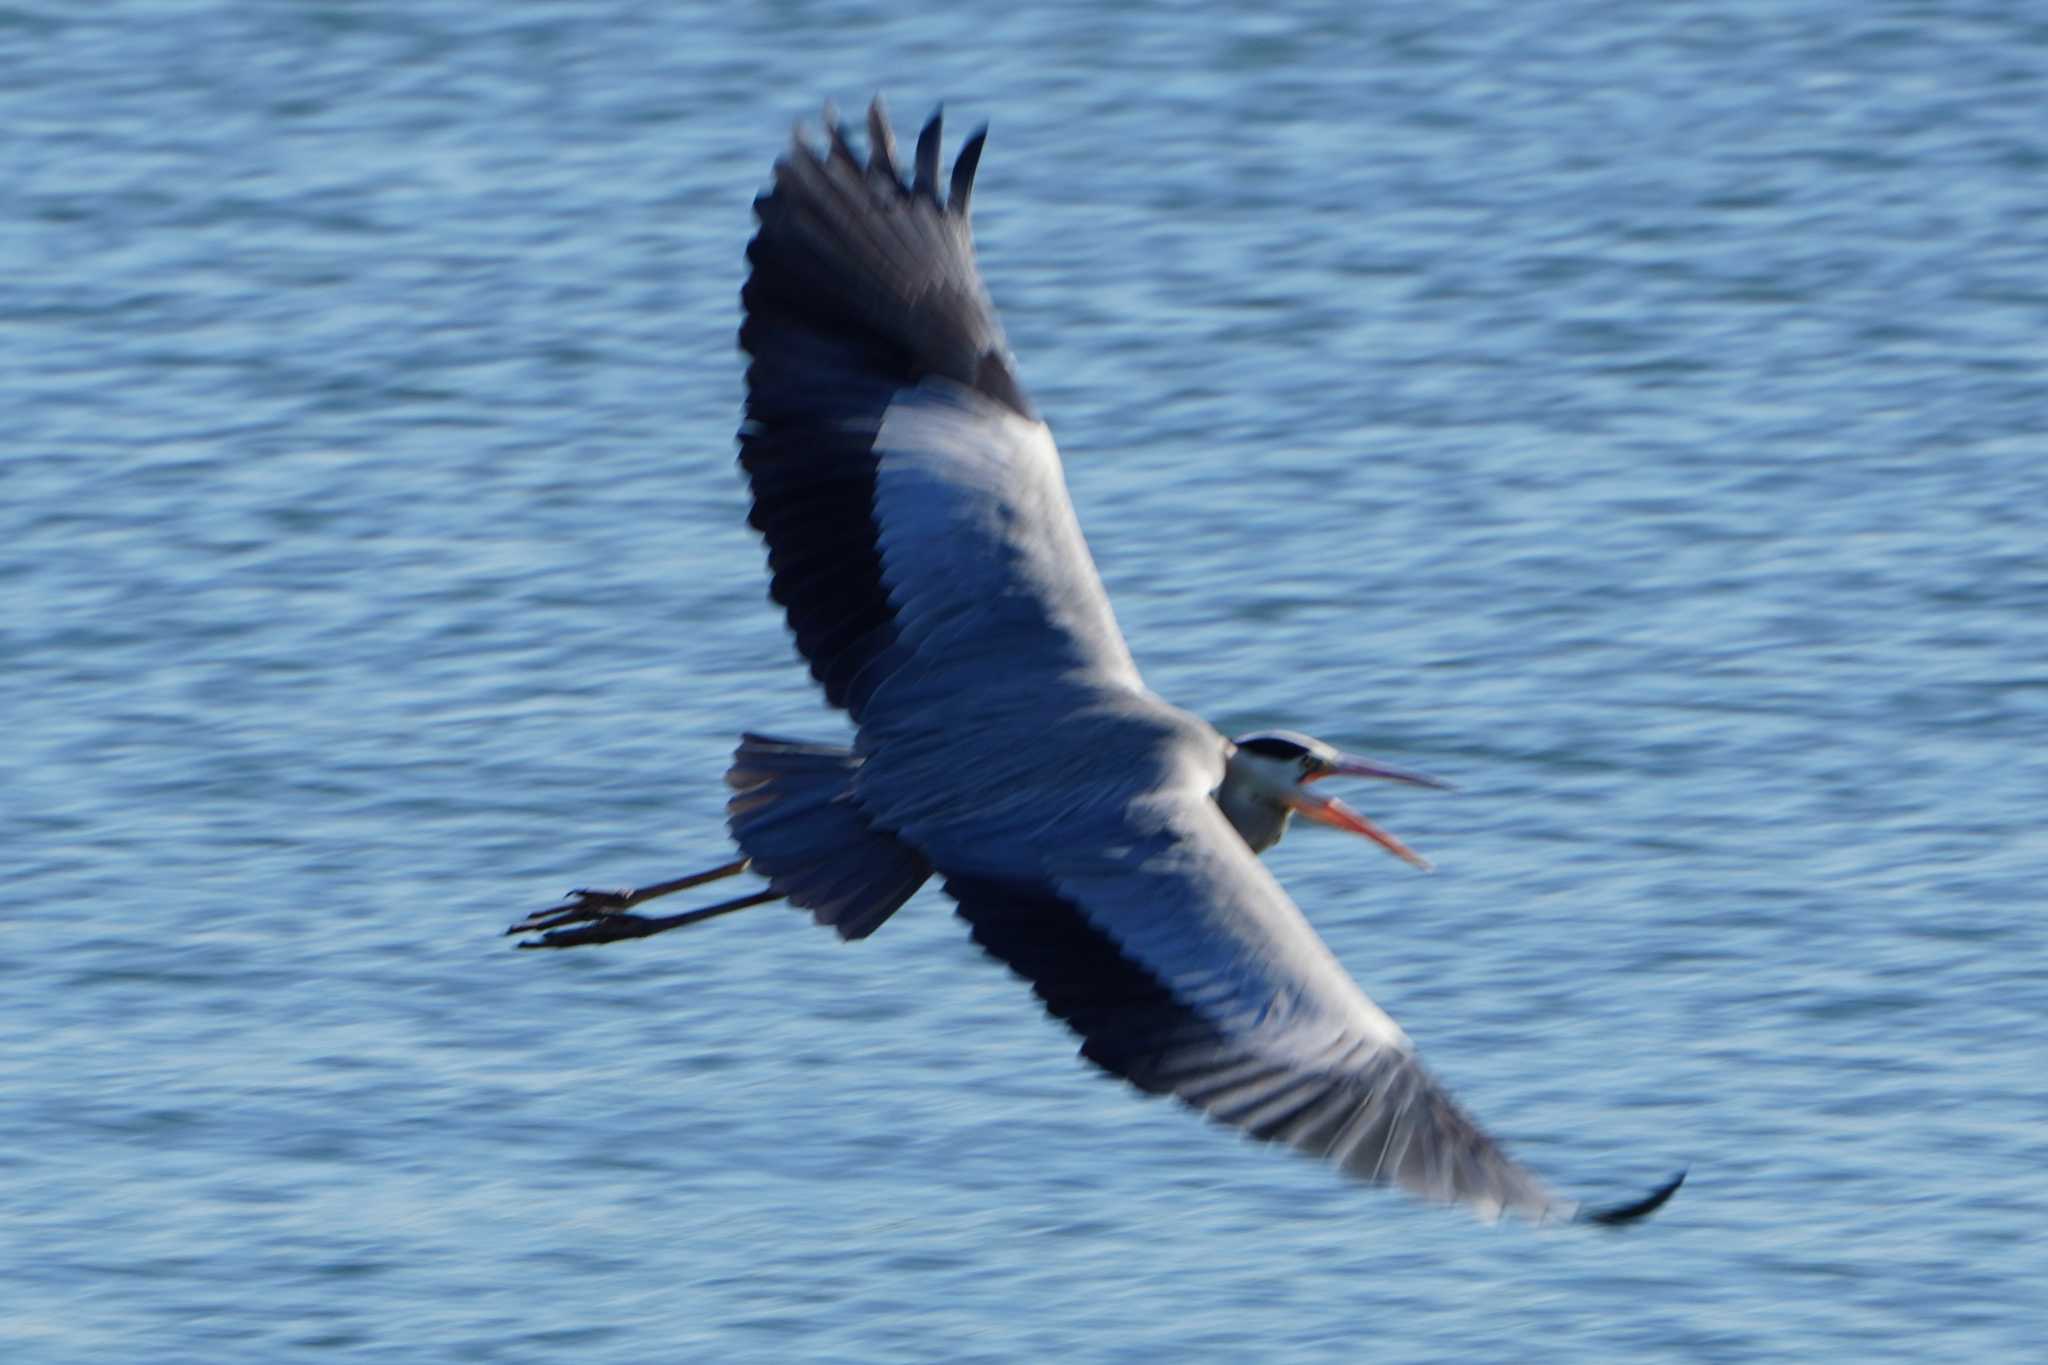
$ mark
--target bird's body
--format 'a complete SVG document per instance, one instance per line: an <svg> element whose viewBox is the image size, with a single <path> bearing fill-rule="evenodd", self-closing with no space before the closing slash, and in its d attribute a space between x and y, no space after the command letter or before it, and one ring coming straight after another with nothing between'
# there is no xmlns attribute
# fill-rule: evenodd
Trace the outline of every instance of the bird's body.
<svg viewBox="0 0 2048 1365"><path fill-rule="evenodd" d="M968 141L941 197L937 118L925 126L907 183L878 103L869 113L869 157L856 156L832 119L823 155L798 138L757 208L740 343L751 357L740 457L755 498L750 520L767 542L772 587L815 678L858 725L852 749L747 736L732 765L731 831L747 858L710 873L635 893L592 893L516 927L548 931L541 947L638 936L772 897L785 896L849 939L867 936L935 874L982 946L1028 981L1050 1011L1081 1035L1083 1056L1151 1093L1170 1093L1212 1116L1429 1197L1542 1220L1574 1213L1472 1123L1416 1059L1408 1036L1360 990L1255 854L1278 841L1294 813L1364 835L1419 863L1398 841L1308 784L1338 774L1426 781L1282 731L1231 739L1147 690L1115 620L1069 499L1056 447L1025 395L974 261L966 213L982 137ZM748 867L769 878L768 892L659 922L622 913L642 899ZM1595 1216L1614 1222L1660 1204L1676 1183L1637 1205Z"/></svg>

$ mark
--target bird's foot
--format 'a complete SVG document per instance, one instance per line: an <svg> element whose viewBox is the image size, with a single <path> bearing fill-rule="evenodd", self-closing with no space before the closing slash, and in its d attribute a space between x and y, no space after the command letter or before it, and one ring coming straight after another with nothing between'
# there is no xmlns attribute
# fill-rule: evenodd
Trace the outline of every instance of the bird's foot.
<svg viewBox="0 0 2048 1365"><path fill-rule="evenodd" d="M508 935L549 931L569 925L618 915L643 898L635 889L607 890L576 889L570 892L562 903L530 914L504 931Z"/></svg>
<svg viewBox="0 0 2048 1365"><path fill-rule="evenodd" d="M782 898L773 889L742 896L676 915L656 917L624 913L631 907L682 890L731 877L747 870L750 862L743 858L703 872L637 888L617 890L574 889L562 903L531 914L508 929L506 935L539 934L538 938L522 940L518 948L560 948L649 936Z"/></svg>
<svg viewBox="0 0 2048 1365"><path fill-rule="evenodd" d="M523 949L542 948L565 948L647 936L669 926L663 921L621 912L592 910L564 919L544 919L539 915L507 932L538 932L540 937L521 940L516 946Z"/></svg>

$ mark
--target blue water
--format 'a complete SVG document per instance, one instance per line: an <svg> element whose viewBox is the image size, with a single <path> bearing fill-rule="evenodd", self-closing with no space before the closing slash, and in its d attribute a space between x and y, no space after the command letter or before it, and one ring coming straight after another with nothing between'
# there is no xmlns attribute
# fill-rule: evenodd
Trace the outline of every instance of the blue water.
<svg viewBox="0 0 2048 1365"><path fill-rule="evenodd" d="M1235 20L1171 5L842 5L14 3L0 5L0 416L0 850L0 1357L10 1362L1628 1359L2033 1359L2048 1331L2048 929L2048 342L2048 22L2028 3L1274 6ZM556 955L509 952L501 927L571 886L633 884L724 858L719 772L740 727L837 738L771 610L731 456L741 372L733 344L750 202L795 118L880 89L907 123L936 102L995 127L977 196L981 257L1134 648L1156 689L1229 729L1281 722L1454 779L1460 792L1357 794L1442 869L1426 879L1354 842L1302 833L1272 859L1336 950L1488 1126L1567 1191L1614 1198L1691 1163L1682 1195L1630 1236L1490 1228L1337 1178L1102 1081L928 892L870 941L846 947L778 908L646 943Z"/></svg>

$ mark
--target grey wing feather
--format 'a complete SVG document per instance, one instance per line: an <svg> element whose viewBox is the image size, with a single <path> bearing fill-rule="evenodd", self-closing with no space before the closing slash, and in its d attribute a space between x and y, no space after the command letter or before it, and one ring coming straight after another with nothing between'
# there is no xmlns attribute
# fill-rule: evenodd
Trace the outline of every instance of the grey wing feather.
<svg viewBox="0 0 2048 1365"><path fill-rule="evenodd" d="M1069 860L1038 886L954 875L945 883L982 945L1029 981L1049 1010L1081 1033L1082 1055L1146 1091L1171 1095L1248 1134L1329 1160L1352 1177L1471 1207L1484 1219L1512 1213L1539 1222L1572 1218L1576 1205L1553 1194L1479 1128L1417 1059L1408 1038L1346 976L1293 904L1225 830L1135 832L1126 854L1106 860Z"/></svg>
<svg viewBox="0 0 2048 1365"><path fill-rule="evenodd" d="M882 568L904 647L935 654L942 638L953 684L974 687L986 675L1085 673L1092 683L1137 689L1142 685L1075 516L1052 437L1043 423L1027 420L958 385L935 379L899 395L884 416L876 444L881 456L874 503Z"/></svg>
<svg viewBox="0 0 2048 1365"><path fill-rule="evenodd" d="M1330 1161L1361 1181L1397 1185L1428 1200L1462 1203L1489 1220L1510 1213L1536 1221L1570 1219L1577 1206L1556 1196L1479 1128L1417 1059L1407 1037L1353 984L1297 909L1217 816L1212 829L1192 805L1162 830L1133 828L1119 855L1060 860L1040 887L952 876L947 885L982 945L1030 981L1049 1009L1083 1035L1083 1056L1150 1092L1171 1094L1220 1121Z"/></svg>
<svg viewBox="0 0 2048 1365"><path fill-rule="evenodd" d="M1056 730L1026 744L1016 727L1030 704L998 689L985 727L889 725L856 779L861 805L932 859L982 945L1028 979L1051 1011L1083 1035L1083 1055L1148 1091L1170 1094L1249 1133L1331 1159L1360 1179L1399 1185L1428 1199L1463 1202L1490 1218L1509 1211L1536 1220L1571 1217L1574 1209L1501 1151L1421 1066L1404 1032L1361 991L1278 883L1238 837L1209 795L1222 774L1222 743L1204 726L1151 696L1102 690L1091 703L1060 711Z"/></svg>

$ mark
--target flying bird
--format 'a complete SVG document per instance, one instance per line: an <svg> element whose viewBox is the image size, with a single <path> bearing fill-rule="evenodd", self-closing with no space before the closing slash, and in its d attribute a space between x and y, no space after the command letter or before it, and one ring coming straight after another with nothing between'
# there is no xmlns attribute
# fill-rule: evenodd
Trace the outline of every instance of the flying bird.
<svg viewBox="0 0 2048 1365"><path fill-rule="evenodd" d="M1631 1202L1593 1209L1556 1195L1475 1124L1420 1062L1409 1038L1353 981L1257 855L1279 841L1294 816L1353 832L1422 867L1408 846L1315 785L1336 776L1442 785L1286 730L1227 737L1147 689L1117 624L1070 502L1057 451L1023 386L973 255L968 205L986 129L968 138L941 184L941 118L929 119L905 176L881 101L870 106L864 159L827 108L822 152L799 130L756 206L739 342L750 359L739 459L752 488L751 524L766 540L771 589L818 684L858 727L852 748L746 734L730 769L729 827L743 857L707 871L630 891L582 891L512 927L532 947L565 947L646 936L783 898L848 939L867 937L935 875L982 948L1023 978L1100 1069L1251 1133L1329 1159L1351 1175L1498 1217L1623 1223L1652 1212L1674 1193L1684 1174ZM752 870L767 889L669 917L629 913L645 901Z"/></svg>

